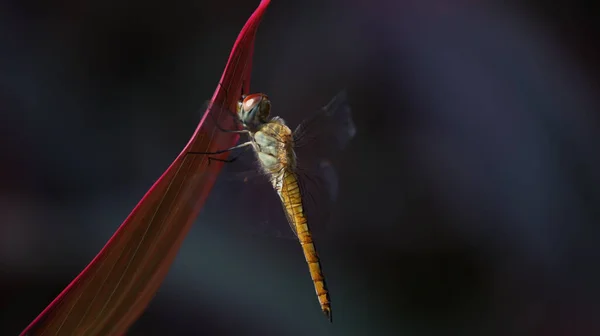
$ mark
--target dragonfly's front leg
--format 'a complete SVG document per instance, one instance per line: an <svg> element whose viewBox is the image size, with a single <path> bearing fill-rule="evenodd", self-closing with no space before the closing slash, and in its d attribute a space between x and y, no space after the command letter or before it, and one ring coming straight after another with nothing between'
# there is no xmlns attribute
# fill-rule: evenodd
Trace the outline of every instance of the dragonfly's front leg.
<svg viewBox="0 0 600 336"><path fill-rule="evenodd" d="M247 130L228 130L221 126L213 114L211 110L209 113L214 123L219 130L226 133L248 134L250 132ZM236 113L234 113L228 109L225 110L230 113L236 122L240 122ZM228 95L228 91L219 81L219 86L225 91L226 95ZM245 96L243 93L243 82L242 85L242 100Z"/></svg>
<svg viewBox="0 0 600 336"><path fill-rule="evenodd" d="M247 130L228 130L222 127L211 111L209 114L210 115L213 122L219 130L225 133L234 133L243 134L247 134L250 132ZM234 117L238 123L237 117Z"/></svg>
<svg viewBox="0 0 600 336"><path fill-rule="evenodd" d="M213 152L187 152L187 154L196 154L211 155L215 155L224 153L229 152L236 149L247 147L252 145L252 141L248 141L243 143L227 149ZM236 160L239 156L239 155L231 159L223 159L213 158L209 156L208 158L209 160L209 165L211 160L213 160L223 162L232 162Z"/></svg>

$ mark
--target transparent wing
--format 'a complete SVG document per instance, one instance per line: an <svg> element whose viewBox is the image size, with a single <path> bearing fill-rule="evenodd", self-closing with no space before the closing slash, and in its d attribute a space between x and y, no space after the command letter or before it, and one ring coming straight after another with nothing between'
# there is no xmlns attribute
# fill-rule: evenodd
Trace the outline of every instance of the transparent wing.
<svg viewBox="0 0 600 336"><path fill-rule="evenodd" d="M212 229L234 234L240 233L244 235L274 237L291 239L296 237L290 229L279 197L273 188L268 177L263 175L259 170L252 150L239 149L232 152L228 158L236 157L235 162L225 163L207 200L199 218L202 224Z"/></svg>
<svg viewBox="0 0 600 336"><path fill-rule="evenodd" d="M238 232L249 235L265 236L289 239L297 239L294 227L286 216L280 198L272 186L268 177L263 175L256 169L250 171L246 170L240 170L238 159L234 162L228 163L220 173L202 212L200 219L203 225L207 225L219 230ZM327 175L330 167L324 166L323 171L302 172L298 174L298 179L305 211L312 234L319 238L325 238L330 234L328 225L329 215L335 202L330 196Z"/></svg>
<svg viewBox="0 0 600 336"><path fill-rule="evenodd" d="M351 110L347 98L347 92L343 90L333 97L330 102L318 110L298 125L293 134L294 142L294 148L297 158L297 171L303 203L311 229L316 226L316 230L323 230L322 235L335 233L330 224L332 210L338 195L338 187L339 183L337 173L334 167L334 160L356 134L356 128L352 118Z"/></svg>
<svg viewBox="0 0 600 336"><path fill-rule="evenodd" d="M290 230L280 202L278 196L270 185L267 178L256 173L235 173L221 172L205 205L201 218L211 218L202 224L227 232L251 235L287 238L293 238L294 234Z"/></svg>
<svg viewBox="0 0 600 336"><path fill-rule="evenodd" d="M345 93L341 92L331 102L300 124L294 132L295 148L299 164L296 171L304 208L311 231L316 238L325 238L335 233L328 226L337 195L338 179L331 160L346 144L354 136L355 131ZM234 162L226 163L218 177L215 185L200 216L203 225L208 225L220 230L243 232L250 235L266 236L290 239L296 239L295 231L285 214L279 197L269 181L269 177L261 174L253 151L249 148L232 151L228 159L235 158ZM248 141L247 137L243 135L239 141ZM215 107L215 111L220 111L220 107Z"/></svg>
<svg viewBox="0 0 600 336"><path fill-rule="evenodd" d="M350 107L347 99L347 95L346 91L341 91L327 104L300 123L293 133L296 153L300 167L306 169L312 166L319 165L323 160L330 161L335 158L340 151L343 150L348 143L356 134L356 128L353 121Z"/></svg>

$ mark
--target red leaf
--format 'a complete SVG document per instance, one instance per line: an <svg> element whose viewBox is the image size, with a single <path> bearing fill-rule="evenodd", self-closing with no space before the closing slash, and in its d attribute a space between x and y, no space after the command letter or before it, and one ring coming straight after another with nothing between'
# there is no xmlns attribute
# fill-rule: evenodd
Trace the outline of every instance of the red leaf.
<svg viewBox="0 0 600 336"><path fill-rule="evenodd" d="M206 122L207 114L205 114L189 142L177 158L150 189L94 259L20 335L112 335L125 333L146 308L164 279L185 237L203 205L223 163L214 161L209 165L205 155L186 155L187 151L207 152L233 146L238 139L237 135L218 131L213 123ZM270 0L263 0L244 26L235 43L221 79L222 86L218 86L212 98L214 102L234 109L243 85L245 92L249 92L251 65L255 33ZM225 119L225 115L216 117Z"/></svg>

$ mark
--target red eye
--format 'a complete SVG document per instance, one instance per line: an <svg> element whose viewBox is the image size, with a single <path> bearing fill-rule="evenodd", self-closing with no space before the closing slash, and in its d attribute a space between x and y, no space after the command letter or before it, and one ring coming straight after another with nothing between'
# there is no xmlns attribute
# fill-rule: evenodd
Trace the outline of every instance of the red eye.
<svg viewBox="0 0 600 336"><path fill-rule="evenodd" d="M261 103L262 99L267 96L261 93L254 93L256 94L251 94L245 97L242 104L245 111L249 111L251 110Z"/></svg>

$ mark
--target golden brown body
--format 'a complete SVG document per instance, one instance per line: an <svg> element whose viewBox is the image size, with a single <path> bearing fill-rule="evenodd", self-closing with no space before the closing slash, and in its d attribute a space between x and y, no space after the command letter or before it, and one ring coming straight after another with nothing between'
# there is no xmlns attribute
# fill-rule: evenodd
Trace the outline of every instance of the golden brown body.
<svg viewBox="0 0 600 336"><path fill-rule="evenodd" d="M270 176L273 186L279 195L288 221L300 241L321 308L331 322L332 318L330 299L318 257L309 227L302 201L302 196L296 171L296 159L293 147L293 139L291 129L279 118L273 118L267 123L261 125L257 131L251 135L254 148L264 173Z"/></svg>
<svg viewBox="0 0 600 336"><path fill-rule="evenodd" d="M332 320L330 299L320 264L318 255L316 251L303 208L301 198L299 186L296 174L294 172L286 170L283 174L283 181L281 190L278 190L284 209L289 220L291 220L296 232L304 253L306 261L308 264L310 273L321 308L330 321Z"/></svg>

